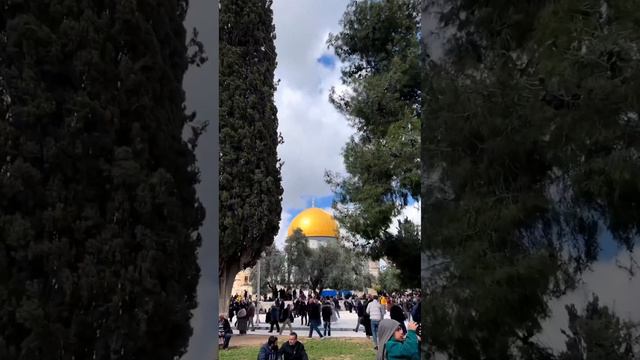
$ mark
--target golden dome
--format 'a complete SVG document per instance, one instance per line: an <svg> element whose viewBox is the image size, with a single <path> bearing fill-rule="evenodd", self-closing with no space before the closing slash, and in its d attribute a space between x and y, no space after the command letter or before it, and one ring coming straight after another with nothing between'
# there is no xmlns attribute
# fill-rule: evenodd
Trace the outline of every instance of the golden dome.
<svg viewBox="0 0 640 360"><path fill-rule="evenodd" d="M297 228L301 229L305 236L310 237L329 237L338 238L338 224L330 213L320 208L312 207L301 212L294 218L289 227L287 236L291 236Z"/></svg>

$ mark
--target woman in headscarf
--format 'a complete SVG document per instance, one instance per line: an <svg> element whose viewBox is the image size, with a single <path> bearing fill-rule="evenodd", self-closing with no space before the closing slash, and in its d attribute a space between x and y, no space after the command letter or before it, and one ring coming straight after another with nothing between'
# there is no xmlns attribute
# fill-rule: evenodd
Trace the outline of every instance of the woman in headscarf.
<svg viewBox="0 0 640 360"><path fill-rule="evenodd" d="M420 349L418 339L415 331L417 326L415 322L410 322L408 326L408 331L405 336L399 322L391 319L384 319L379 323L378 334L378 348L376 360L420 360Z"/></svg>
<svg viewBox="0 0 640 360"><path fill-rule="evenodd" d="M248 321L247 310L243 307L238 311L237 316L237 327L239 331L240 335L245 335L247 332L248 325Z"/></svg>

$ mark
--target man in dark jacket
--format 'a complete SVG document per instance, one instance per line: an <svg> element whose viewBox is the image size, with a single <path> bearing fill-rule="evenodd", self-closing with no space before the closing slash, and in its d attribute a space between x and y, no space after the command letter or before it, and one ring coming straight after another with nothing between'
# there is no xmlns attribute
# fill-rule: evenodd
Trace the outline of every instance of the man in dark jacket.
<svg viewBox="0 0 640 360"><path fill-rule="evenodd" d="M330 300L327 300L322 307L321 310L322 319L324 323L324 336L331 336L331 319L333 312L333 308L330 303Z"/></svg>
<svg viewBox="0 0 640 360"><path fill-rule="evenodd" d="M321 321L321 305L314 299L310 299L308 307L309 324L310 328L309 333L309 337L311 339L314 328L319 335L321 339L324 337L321 332L319 328Z"/></svg>
<svg viewBox="0 0 640 360"><path fill-rule="evenodd" d="M276 299L276 302L274 303L270 309L270 328L269 333L273 332L274 325L279 333L280 332L280 328L279 324L280 314L279 303Z"/></svg>
<svg viewBox="0 0 640 360"><path fill-rule="evenodd" d="M281 349L282 359L285 360L308 360L307 354L303 344L297 340L297 334L294 332L292 332L289 337L289 340L283 345Z"/></svg>
<svg viewBox="0 0 640 360"><path fill-rule="evenodd" d="M353 332L358 332L359 328L361 324L364 326L363 322L365 313L365 309L364 305L360 299L358 299L357 298L355 307L358 318L357 322L356 327Z"/></svg>
<svg viewBox="0 0 640 360"><path fill-rule="evenodd" d="M301 319L301 325L309 325L309 323L307 313L307 305L305 300L301 299L299 305L298 309L298 313Z"/></svg>

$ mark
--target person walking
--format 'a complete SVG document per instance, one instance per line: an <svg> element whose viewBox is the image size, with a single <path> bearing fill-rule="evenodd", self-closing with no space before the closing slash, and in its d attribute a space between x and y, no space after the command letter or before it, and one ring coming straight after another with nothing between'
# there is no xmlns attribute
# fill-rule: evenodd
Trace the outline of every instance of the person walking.
<svg viewBox="0 0 640 360"><path fill-rule="evenodd" d="M336 298L334 298L333 301L335 316L338 318L340 318L340 312L339 314L340 308L340 304L338 299Z"/></svg>
<svg viewBox="0 0 640 360"><path fill-rule="evenodd" d="M367 296L369 297L363 298L364 313L363 320L363 325L365 328L365 334L367 339L371 339L372 334L370 317L366 310L368 306L368 305L372 300L371 296Z"/></svg>
<svg viewBox="0 0 640 360"><path fill-rule="evenodd" d="M277 332L280 332L280 328L279 324L280 314L279 303L276 299L276 302L271 306L270 311L270 328L269 333L272 333L275 325Z"/></svg>
<svg viewBox="0 0 640 360"><path fill-rule="evenodd" d="M249 326L251 327L251 331L255 331L255 327L254 318L256 310L256 307L253 301L249 301L248 304L247 310L247 314L248 326Z"/></svg>
<svg viewBox="0 0 640 360"><path fill-rule="evenodd" d="M291 306L291 304L288 304L286 308L283 311L282 317L281 317L283 320L283 324L280 330L280 334L281 336L284 330L288 325L290 332L293 332L292 324L293 320L293 314Z"/></svg>
<svg viewBox="0 0 640 360"><path fill-rule="evenodd" d="M371 323L372 338L374 345L375 350L378 348L377 337L378 328L379 324L384 318L385 310L383 306L378 301L378 296L374 295L372 301L368 305L366 311L370 317Z"/></svg>
<svg viewBox="0 0 640 360"><path fill-rule="evenodd" d="M277 337L273 336L269 336L267 343L263 344L260 349L258 355L257 360L278 360L280 355L277 343Z"/></svg>
<svg viewBox="0 0 640 360"><path fill-rule="evenodd" d="M232 296L230 303L229 304L228 316L228 320L230 323L232 322L235 315L235 300Z"/></svg>
<svg viewBox="0 0 640 360"><path fill-rule="evenodd" d="M307 312L308 306L305 300L301 299L299 306L298 313L300 317L301 323L301 325L309 325L309 322Z"/></svg>
<svg viewBox="0 0 640 360"><path fill-rule="evenodd" d="M324 325L324 336L331 336L331 323L333 314L333 310L332 306L328 300L322 305L321 311L322 313L322 318Z"/></svg>
<svg viewBox="0 0 640 360"><path fill-rule="evenodd" d="M298 341L297 333L291 331L288 341L282 346L281 350L282 360L309 360L305 349L303 344Z"/></svg>
<svg viewBox="0 0 640 360"><path fill-rule="evenodd" d="M409 323L407 335L405 335L400 325L397 321L390 319L385 319L380 322L378 336L379 347L376 355L376 360L420 360L420 352L419 339L416 333L417 324L413 322Z"/></svg>
<svg viewBox="0 0 640 360"><path fill-rule="evenodd" d="M248 319L247 310L243 307L241 307L237 314L237 328L239 331L240 335L245 335L247 331L247 327Z"/></svg>
<svg viewBox="0 0 640 360"><path fill-rule="evenodd" d="M261 310L260 297L258 294L255 304L255 314L256 318L255 320L255 324L258 325L260 324L260 315L259 317Z"/></svg>
<svg viewBox="0 0 640 360"><path fill-rule="evenodd" d="M336 312L336 309L334 305L331 300L328 300L329 304L331 307L332 313L331 318L331 322L333 323L337 322L339 317Z"/></svg>
<svg viewBox="0 0 640 360"><path fill-rule="evenodd" d="M358 318L357 322L356 327L353 331L357 333L361 324L364 326L363 322L364 318L365 309L364 304L359 300L361 299L357 299L355 305L356 315L357 313Z"/></svg>
<svg viewBox="0 0 640 360"><path fill-rule="evenodd" d="M319 328L321 321L321 307L319 303L314 299L310 299L308 307L309 327L310 327L309 332L309 338L313 338L312 337L314 329L322 339L324 337L321 332Z"/></svg>

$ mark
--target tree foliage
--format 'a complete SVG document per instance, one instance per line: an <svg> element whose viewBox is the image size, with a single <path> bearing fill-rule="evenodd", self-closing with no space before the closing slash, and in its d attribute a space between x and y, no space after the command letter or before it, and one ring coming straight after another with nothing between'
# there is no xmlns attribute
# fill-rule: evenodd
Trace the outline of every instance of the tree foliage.
<svg viewBox="0 0 640 360"><path fill-rule="evenodd" d="M286 241L285 249L286 261L292 275L292 285L304 285L313 291L321 292L324 288L343 289L361 289L371 285L372 279L368 272L366 258L353 249L337 243L330 243L315 249L309 247L307 238L298 228Z"/></svg>
<svg viewBox="0 0 640 360"><path fill-rule="evenodd" d="M400 278L402 274L397 268L391 265L381 271L377 281L378 286L380 290L388 292L397 292L406 289L406 287L402 286Z"/></svg>
<svg viewBox="0 0 640 360"><path fill-rule="evenodd" d="M286 268L286 260L284 252L280 250L273 244L265 250L263 255L260 259L260 287L259 294L272 293L276 293L279 286L286 284L285 270ZM250 275L250 280L253 288L258 290L258 276L257 267L254 267Z"/></svg>
<svg viewBox="0 0 640 360"><path fill-rule="evenodd" d="M569 332L562 331L566 338L566 350L559 355L558 360L576 360L599 359L624 360L637 358L640 354L638 350L640 344L637 324L627 321L623 321L607 307L600 305L598 297L594 296L592 300L587 304L581 315L574 304L567 305L566 309L569 316Z"/></svg>
<svg viewBox="0 0 640 360"><path fill-rule="evenodd" d="M437 18L444 51L438 57L433 44L429 50L430 61L426 70L423 155L427 160L423 215L424 244L430 258L428 288L426 332L436 348L454 359L500 359L519 358L514 349L534 346L533 336L541 330L540 320L550 315L546 300L563 294L578 285L581 273L597 258L602 245L598 241L603 231L611 231L621 248L632 249L638 229L640 185L635 179L640 170L638 120L640 61L637 46L640 8L635 1L568 0L528 2L478 1L452 1ZM442 3L429 2L426 10L434 10ZM426 36L426 44L439 42Z"/></svg>
<svg viewBox="0 0 640 360"><path fill-rule="evenodd" d="M410 288L415 289L420 287L421 274L418 270L421 260L420 247L421 249L421 233L420 226L405 218L397 221L396 233L385 232L381 238L370 248L369 252L375 259L384 258L392 263L394 267L398 268L398 280L404 289Z"/></svg>
<svg viewBox="0 0 640 360"><path fill-rule="evenodd" d="M261 253L273 242L279 228L282 193L280 164L277 153L277 147L281 142L278 132L277 110L274 103L276 55L274 43L275 35L271 0L222 0L220 6L220 236L220 311L226 308L235 275L242 269L254 266Z"/></svg>
<svg viewBox="0 0 640 360"><path fill-rule="evenodd" d="M300 229L295 229L292 235L285 240L285 245L284 252L286 256L287 264L287 279L293 286L293 284L297 285L306 284L308 275L312 266L315 266L311 261L313 253L312 249L310 248L308 239Z"/></svg>
<svg viewBox="0 0 640 360"><path fill-rule="evenodd" d="M194 39L187 48L187 33L183 25L189 2L84 2L55 0L47 2L17 1L2 2L0 14L0 359L173 359L184 355L192 330L189 323L196 303L196 289L200 274L196 254L201 241L198 230L205 214L194 192L199 177L193 150L202 128L186 110L182 79L189 64L204 60L201 43ZM192 139L182 139L185 126L192 128Z"/></svg>
<svg viewBox="0 0 640 360"><path fill-rule="evenodd" d="M417 285L419 273L415 271L415 258L402 258L407 252L390 250L401 245L391 240L395 236L388 231L395 217L414 200L420 200L420 108L422 68L420 62L418 1L387 0L383 1L350 1L341 22L342 28L340 32L331 36L328 42L344 65L341 81L351 89L346 93L332 92L331 100L338 110L345 115L357 132L349 141L343 151L346 175L328 173L326 178L336 193L336 217L340 223L353 237L352 242L371 250L370 254L378 257L384 255L401 267L403 272L415 272L414 281ZM375 251L376 247L385 251Z"/></svg>

